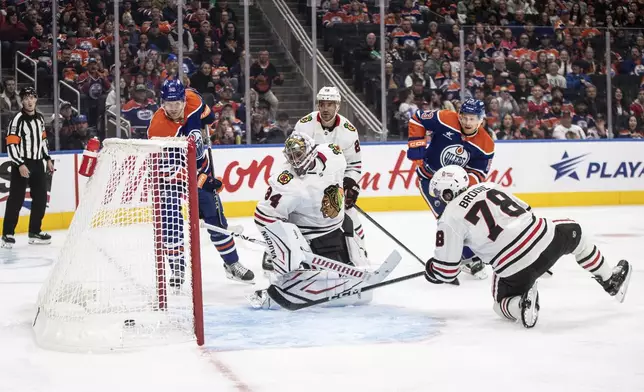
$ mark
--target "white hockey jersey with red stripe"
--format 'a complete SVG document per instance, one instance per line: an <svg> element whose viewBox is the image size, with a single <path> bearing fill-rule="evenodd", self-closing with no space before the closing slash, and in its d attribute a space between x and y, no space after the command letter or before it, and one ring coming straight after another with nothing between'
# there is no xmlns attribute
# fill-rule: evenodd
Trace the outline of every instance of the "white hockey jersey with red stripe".
<svg viewBox="0 0 644 392"><path fill-rule="evenodd" d="M346 161L345 177L349 177L357 182L360 180L362 171L361 148L357 130L348 119L338 114L332 127L326 129L322 125L320 115L318 111L314 111L300 119L296 124L294 128L295 132L307 134L318 144L324 144L333 143L339 146L343 153Z"/></svg>
<svg viewBox="0 0 644 392"><path fill-rule="evenodd" d="M317 154L312 168L303 176L297 176L287 163L272 174L268 182L269 186L264 198L258 202L255 212L254 219L256 224L261 231L264 226L277 220L282 220L296 225L308 241L328 233L341 227L344 219L344 206L343 179L345 175L346 161L340 147L334 144L317 145Z"/></svg>
<svg viewBox="0 0 644 392"><path fill-rule="evenodd" d="M536 216L525 202L500 189L493 183L481 183L471 187L448 204L437 223L436 246L432 269L436 277L442 281L451 282L458 275L463 246L467 246L484 262L491 265L495 273L500 277L506 277L515 274L532 264L553 240L555 224L547 219Z"/></svg>

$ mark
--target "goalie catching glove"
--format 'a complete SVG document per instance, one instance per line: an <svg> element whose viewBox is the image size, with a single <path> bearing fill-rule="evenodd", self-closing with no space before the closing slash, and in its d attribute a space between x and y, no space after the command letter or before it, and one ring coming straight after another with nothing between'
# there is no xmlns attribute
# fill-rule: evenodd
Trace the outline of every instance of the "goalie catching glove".
<svg viewBox="0 0 644 392"><path fill-rule="evenodd" d="M222 189L223 183L219 179L209 175L201 173L198 178L198 187L203 190L209 192L213 193L218 192Z"/></svg>
<svg viewBox="0 0 644 392"><path fill-rule="evenodd" d="M343 183L344 192L345 196L345 208L348 209L354 207L359 195L360 188L356 181L349 177L345 177Z"/></svg>

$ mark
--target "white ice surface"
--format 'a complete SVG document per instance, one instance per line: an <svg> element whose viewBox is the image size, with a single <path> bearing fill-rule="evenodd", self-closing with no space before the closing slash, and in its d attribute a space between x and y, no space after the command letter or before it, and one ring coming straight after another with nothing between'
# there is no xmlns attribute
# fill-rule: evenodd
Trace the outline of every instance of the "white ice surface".
<svg viewBox="0 0 644 392"><path fill-rule="evenodd" d="M237 242L241 260L260 276L255 287L238 284L225 279L220 259L203 231L202 246L207 345L201 350L192 345L170 346L129 353L101 354L68 354L41 350L34 342L31 329L34 302L41 284L64 241L65 232L55 232L52 246L28 246L25 236L18 236L14 250L0 249L0 392L57 391L267 391L496 391L601 391L644 391L644 224L644 207L540 209L536 212L553 217L575 218L590 235L612 265L624 257L635 267L626 301L621 305L611 298L568 256L553 267L554 276L540 280L541 311L538 326L530 331L502 320L493 312L489 281L478 281L461 276L461 287L431 285L421 278L377 290L373 304L358 308L315 309L291 313L284 311L251 311L244 297L266 283L260 272L261 250L253 245ZM373 217L425 260L432 255L435 223L429 212L375 213ZM369 255L375 263L381 262L395 245L364 219ZM392 277L419 271L423 268L415 259L401 251L404 258ZM231 219L231 224L243 225L248 236L257 234L251 219Z"/></svg>

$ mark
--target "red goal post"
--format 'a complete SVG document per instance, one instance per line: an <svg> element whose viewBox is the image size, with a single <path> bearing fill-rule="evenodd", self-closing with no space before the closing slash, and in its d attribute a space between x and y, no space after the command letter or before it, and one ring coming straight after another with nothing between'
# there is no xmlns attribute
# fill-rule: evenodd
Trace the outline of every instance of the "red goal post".
<svg viewBox="0 0 644 392"><path fill-rule="evenodd" d="M33 326L37 342L44 348L67 351L109 351L193 340L199 345L204 345L204 326L200 251L196 153L194 143L181 137L149 140L105 139L93 177L88 180L59 256L39 294ZM179 275L184 279L181 285L175 285L171 279Z"/></svg>

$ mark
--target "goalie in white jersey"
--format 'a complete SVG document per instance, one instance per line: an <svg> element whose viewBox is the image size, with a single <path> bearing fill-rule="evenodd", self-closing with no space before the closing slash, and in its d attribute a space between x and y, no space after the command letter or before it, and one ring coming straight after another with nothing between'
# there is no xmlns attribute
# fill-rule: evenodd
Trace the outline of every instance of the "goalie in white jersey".
<svg viewBox="0 0 644 392"><path fill-rule="evenodd" d="M357 130L348 119L339 114L341 102L341 95L336 87L322 87L316 96L318 111L312 112L298 121L294 128L295 132L308 135L319 145L332 143L340 147L346 162L342 184L344 190L345 212L351 220L355 234L363 247L364 233L357 212L353 207L357 200L360 189L358 182L361 176L362 161L361 156L361 148ZM347 228L350 222L346 222Z"/></svg>
<svg viewBox="0 0 644 392"><path fill-rule="evenodd" d="M435 256L426 263L426 279L432 283L447 283L455 279L459 272L462 247L467 246L486 263L491 265L494 271L493 282L494 310L501 316L513 321L521 320L525 327L532 328L537 322L539 306L536 280L552 267L559 258L567 254L573 254L578 264L593 275L607 293L623 302L632 271L628 262L622 259L612 270L597 247L593 245L577 223L569 219L558 219L552 220L536 216L526 203L512 195L498 189L495 183L479 183L468 188L469 182L467 171L458 166L445 166L435 173L430 184L430 193L448 204L437 223Z"/></svg>
<svg viewBox="0 0 644 392"><path fill-rule="evenodd" d="M368 265L366 255L357 240L352 228L346 226L352 221L345 219L343 183L346 165L342 150L335 144L316 145L309 136L295 132L285 142L284 152L287 162L270 176L268 189L263 200L258 202L255 212L255 222L268 244L268 251L275 273L270 275L273 284L280 288L282 296L291 296L296 300L313 300L332 295L366 283L369 275L364 269L354 268ZM250 299L254 307L266 307L270 305L266 290L258 290ZM353 300L352 304L368 302L371 297L370 293ZM379 276L375 279L382 280L385 276Z"/></svg>

